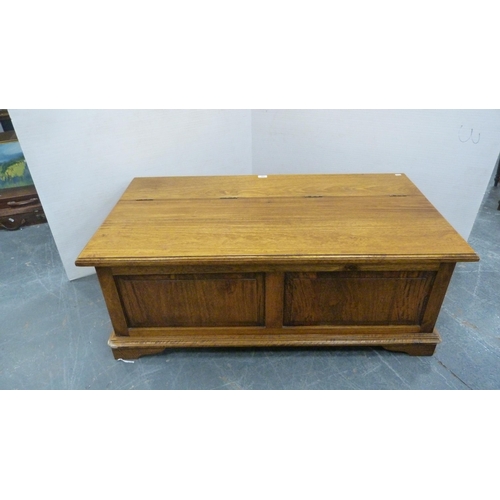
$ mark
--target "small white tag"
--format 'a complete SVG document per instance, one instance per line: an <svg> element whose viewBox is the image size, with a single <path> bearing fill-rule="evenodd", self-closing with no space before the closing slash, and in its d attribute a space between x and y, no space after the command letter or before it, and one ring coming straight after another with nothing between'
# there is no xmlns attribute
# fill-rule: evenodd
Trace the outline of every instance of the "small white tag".
<svg viewBox="0 0 500 500"><path fill-rule="evenodd" d="M397 173L399 174L395 174L395 176L400 176L403 174Z"/></svg>
<svg viewBox="0 0 500 500"><path fill-rule="evenodd" d="M258 175L258 178L267 178L267 175Z"/></svg>

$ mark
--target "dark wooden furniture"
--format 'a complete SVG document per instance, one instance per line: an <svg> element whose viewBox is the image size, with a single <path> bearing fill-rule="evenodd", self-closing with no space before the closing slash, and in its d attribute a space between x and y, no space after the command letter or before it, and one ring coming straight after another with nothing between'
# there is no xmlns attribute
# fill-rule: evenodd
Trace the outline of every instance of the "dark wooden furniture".
<svg viewBox="0 0 500 500"><path fill-rule="evenodd" d="M25 187L4 189L0 190L0 229L16 230L22 227L46 222L46 218L36 190L34 186L29 186Z"/></svg>
<svg viewBox="0 0 500 500"><path fill-rule="evenodd" d="M175 347L236 346L377 346L414 355L431 355L440 339L434 327L456 262L478 261L478 256L404 174L364 175L304 175L136 178L76 260L78 266L95 266L114 329L109 342L116 358L130 359Z"/></svg>

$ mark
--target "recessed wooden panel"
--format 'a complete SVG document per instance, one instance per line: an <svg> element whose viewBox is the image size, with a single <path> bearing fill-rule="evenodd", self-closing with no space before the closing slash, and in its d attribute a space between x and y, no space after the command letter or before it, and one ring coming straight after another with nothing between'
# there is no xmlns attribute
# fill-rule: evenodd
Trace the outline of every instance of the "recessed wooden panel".
<svg viewBox="0 0 500 500"><path fill-rule="evenodd" d="M284 322L286 326L337 325L416 325L420 324L435 273L431 272L356 272L349 273L338 272L320 272L316 273L287 273L285 280L285 301Z"/></svg>
<svg viewBox="0 0 500 500"><path fill-rule="evenodd" d="M262 273L246 274L200 274L141 276L123 276L115 277L127 319L129 327L200 327L223 326L257 326L264 325L264 279Z"/></svg>

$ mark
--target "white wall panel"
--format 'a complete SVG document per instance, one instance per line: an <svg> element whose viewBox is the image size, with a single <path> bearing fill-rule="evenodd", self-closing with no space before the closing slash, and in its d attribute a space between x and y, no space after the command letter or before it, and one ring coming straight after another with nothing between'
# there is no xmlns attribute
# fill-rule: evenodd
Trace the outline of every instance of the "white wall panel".
<svg viewBox="0 0 500 500"><path fill-rule="evenodd" d="M76 257L117 201L133 177L142 176L251 174L251 115L249 110L19 110L9 109L12 120L69 279L73 279L92 273L94 269L74 267Z"/></svg>
<svg viewBox="0 0 500 500"><path fill-rule="evenodd" d="M466 239L469 235L500 150L500 111L494 110L115 110L10 110L11 117L37 188L68 277L72 279L91 273L92 269L74 267L75 258L114 205L132 178L138 176L259 174L288 173L341 173L402 172L407 174L438 209Z"/></svg>

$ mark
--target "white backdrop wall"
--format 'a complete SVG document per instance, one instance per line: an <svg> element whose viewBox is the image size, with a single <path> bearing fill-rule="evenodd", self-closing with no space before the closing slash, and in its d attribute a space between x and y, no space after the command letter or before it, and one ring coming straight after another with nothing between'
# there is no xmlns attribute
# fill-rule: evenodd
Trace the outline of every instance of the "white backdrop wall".
<svg viewBox="0 0 500 500"><path fill-rule="evenodd" d="M93 268L77 268L73 262L86 243L102 222L133 178L139 176L251 174L251 112L247 110L20 110L8 109L44 209L52 233L69 279L74 279L93 273Z"/></svg>
<svg viewBox="0 0 500 500"><path fill-rule="evenodd" d="M252 114L252 166L254 173L405 173L464 238L468 238L500 150L500 111L496 110L255 110Z"/></svg>
<svg viewBox="0 0 500 500"><path fill-rule="evenodd" d="M490 110L111 110L9 110L69 280L92 273L94 269L74 267L74 260L121 195L133 177L139 176L313 173L339 173L402 172L407 174L420 189L463 236L468 238L500 150L500 111Z"/></svg>

